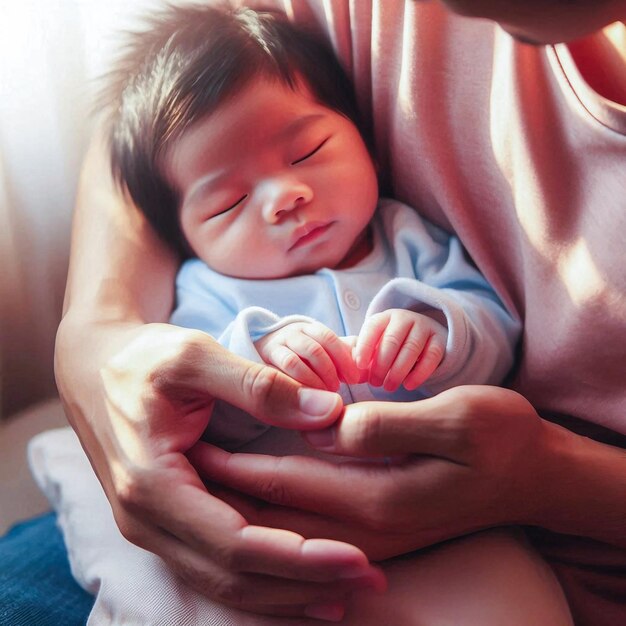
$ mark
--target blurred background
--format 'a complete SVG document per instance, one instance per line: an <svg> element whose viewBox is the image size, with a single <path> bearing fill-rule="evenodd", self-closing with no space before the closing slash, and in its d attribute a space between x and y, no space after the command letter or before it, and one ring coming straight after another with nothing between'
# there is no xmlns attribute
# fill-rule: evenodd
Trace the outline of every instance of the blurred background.
<svg viewBox="0 0 626 626"><path fill-rule="evenodd" d="M121 31L136 28L142 16L164 2L159 0L0 0L0 533L10 522L47 507L30 480L25 464L25 442L38 430L65 423L56 395L52 364L56 329L60 319L69 252L71 216L81 161L93 126L91 112L93 97L122 37Z"/></svg>

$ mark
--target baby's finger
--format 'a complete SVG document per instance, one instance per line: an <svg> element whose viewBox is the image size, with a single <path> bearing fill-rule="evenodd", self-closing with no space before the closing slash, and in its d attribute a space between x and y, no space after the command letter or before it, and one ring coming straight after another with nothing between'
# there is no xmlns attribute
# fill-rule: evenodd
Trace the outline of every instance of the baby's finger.
<svg viewBox="0 0 626 626"><path fill-rule="evenodd" d="M413 326L401 347L384 380L384 389L391 392L396 391L404 381L419 360L429 336L425 332L420 332L419 327Z"/></svg>
<svg viewBox="0 0 626 626"><path fill-rule="evenodd" d="M318 342L307 335L304 330L289 338L286 343L287 347L297 354L302 361L306 364L310 371L314 373L320 380L326 389L330 391L336 391L339 387L339 379L333 362L322 345Z"/></svg>
<svg viewBox="0 0 626 626"><path fill-rule="evenodd" d="M346 382L350 384L358 382L359 374L352 357L351 349L331 330L321 324L309 324L303 330L304 333L320 344L323 348L326 355L331 361L333 365L333 372L337 379L337 385L340 377Z"/></svg>
<svg viewBox="0 0 626 626"><path fill-rule="evenodd" d="M438 333L432 333L428 339L419 359L413 368L406 377L404 381L404 387L408 390L414 390L423 384L433 373L442 361L445 354L446 343L446 339Z"/></svg>
<svg viewBox="0 0 626 626"><path fill-rule="evenodd" d="M295 380L306 386L321 389L334 391L338 388L338 384L335 388L328 387L326 383L322 380L308 364L308 362L303 361L300 355L289 346L279 345L274 348L268 356L270 364L274 366Z"/></svg>
<svg viewBox="0 0 626 626"><path fill-rule="evenodd" d="M364 370L368 368L381 338L386 329L390 319L389 313L383 312L372 316L366 319L359 334L354 351L354 358L356 365L359 369Z"/></svg>
<svg viewBox="0 0 626 626"><path fill-rule="evenodd" d="M378 387L382 385L392 365L396 359L407 337L411 331L414 323L412 319L399 316L392 315L386 328L380 340L373 360L370 366L370 374L369 381L371 385Z"/></svg>

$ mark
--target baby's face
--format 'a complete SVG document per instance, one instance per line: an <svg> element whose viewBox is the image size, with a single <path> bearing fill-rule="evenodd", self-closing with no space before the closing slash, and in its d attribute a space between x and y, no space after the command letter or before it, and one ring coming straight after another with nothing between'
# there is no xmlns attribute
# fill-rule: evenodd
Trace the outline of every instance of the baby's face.
<svg viewBox="0 0 626 626"><path fill-rule="evenodd" d="M377 177L370 155L355 125L341 115L317 103L305 89L293 90L281 84L259 79L186 131L168 151L164 169L169 180L180 193L180 220L183 233L197 256L219 273L242 278L276 278L312 272L322 267L335 267L360 248L378 199Z"/></svg>

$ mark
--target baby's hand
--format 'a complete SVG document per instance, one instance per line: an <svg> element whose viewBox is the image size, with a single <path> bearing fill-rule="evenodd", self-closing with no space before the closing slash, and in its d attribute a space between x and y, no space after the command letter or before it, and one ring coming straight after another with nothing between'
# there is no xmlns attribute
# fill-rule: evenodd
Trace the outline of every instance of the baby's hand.
<svg viewBox="0 0 626 626"><path fill-rule="evenodd" d="M350 347L331 330L319 322L293 322L255 341L255 347L263 360L306 386L337 392L341 380L350 383L358 382L359 374L352 357Z"/></svg>
<svg viewBox="0 0 626 626"><path fill-rule="evenodd" d="M408 390L416 389L430 377L444 357L447 338L447 329L441 324L425 315L401 309L392 309L373 315L366 320L359 335L354 352L354 358L358 369L369 369L369 383L374 386L383 386L386 391L396 391L401 384Z"/></svg>

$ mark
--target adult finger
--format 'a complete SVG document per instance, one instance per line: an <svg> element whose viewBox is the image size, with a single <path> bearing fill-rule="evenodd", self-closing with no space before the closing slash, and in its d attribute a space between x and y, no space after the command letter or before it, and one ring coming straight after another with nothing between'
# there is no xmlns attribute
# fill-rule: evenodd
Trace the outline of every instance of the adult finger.
<svg viewBox="0 0 626 626"><path fill-rule="evenodd" d="M376 576L359 576L357 571L348 570L344 577L333 574L330 568L322 581L304 580L301 571L299 579L244 572L224 568L198 551L193 549L165 531L160 532L150 529L143 537L149 539L145 549L158 548L161 556L170 567L188 586L218 602L246 611L267 615L311 616L320 615L322 607L333 607L333 611L328 611L328 616L342 614L341 610L350 594L358 590L382 591L385 587L384 575L376 571ZM283 530L285 535L293 534Z"/></svg>
<svg viewBox="0 0 626 626"><path fill-rule="evenodd" d="M167 396L173 395L180 396L182 390L219 398L242 409L268 424L286 428L306 430L319 428L332 423L341 412L342 402L339 395L328 391L304 387L285 374L270 366L251 362L234 354L221 346L209 336L199 331L193 334L194 340L189 340L190 330L180 329L185 332L183 347L177 342L178 351L152 375L153 386Z"/></svg>
<svg viewBox="0 0 626 626"><path fill-rule="evenodd" d="M161 467L141 473L126 490L125 502L133 513L145 513L144 517L189 547L229 570L244 571L315 581L336 580L343 572L368 574L373 571L364 554L352 545L318 539L306 540L295 534L271 528L259 528L249 525L244 517L230 506L206 491L189 461L181 455L182 461L173 471L174 463L164 460ZM185 463L196 480L181 479ZM195 449L209 444L198 444L188 454L193 460ZM168 499L165 504L161 495L168 492ZM160 485L159 489L150 488L151 483ZM212 524L205 523L208 518Z"/></svg>
<svg viewBox="0 0 626 626"><path fill-rule="evenodd" d="M424 545L424 536L417 537L413 527L409 531L410 538L397 530L400 525L406 525L409 520L389 517L390 510L384 498L380 498L379 506L372 507L373 500L371 490L363 490L355 499L353 485L358 473L343 475L353 481L343 485L343 491L336 492L318 482L311 495L316 497L315 502L307 495L301 483L293 497L288 491L289 487L268 493L270 497L294 503L301 501L302 505L287 506L262 499L264 494L262 481L257 481L250 487L257 495L253 496L213 482L210 487L219 497L241 513L254 525L286 529L305 537L323 536L338 542L345 542L358 547L375 563ZM336 465L326 465L329 472L336 472ZM360 467L360 480L369 475ZM225 480L237 481L236 472ZM381 514L377 520L372 514L373 509ZM386 467L382 465L378 468L383 474L387 473ZM387 529L382 536L381 528Z"/></svg>
<svg viewBox="0 0 626 626"><path fill-rule="evenodd" d="M485 453L485 441L492 441L499 431L507 433L518 426L524 430L528 417L537 415L526 400L514 391L493 386L475 385L452 388L428 399L406 403L369 402L352 404L346 407L340 420L331 428L304 433L304 437L310 445L326 452L357 457L417 455L428 455L444 459L460 464L472 464L477 453Z"/></svg>
<svg viewBox="0 0 626 626"><path fill-rule="evenodd" d="M196 463L199 472L229 488L238 491L232 498L220 491L220 495L257 524L271 525L290 529L302 535L320 534L357 545L373 558L387 558L418 547L429 540L436 541L442 537L440 527L419 528L414 519L398 513L407 507L406 492L411 491L410 502L429 502L438 493L450 470L458 474L465 470L460 465L429 457L413 457L399 465L387 466L382 463L334 463L310 457L277 457L242 453L212 452L205 448ZM248 503L241 493L250 494L259 504ZM367 489L355 490L354 484L367 484ZM384 537L379 536L381 529L385 529Z"/></svg>
<svg viewBox="0 0 626 626"><path fill-rule="evenodd" d="M427 399L405 403L365 402L347 406L340 420L330 428L305 433L304 437L310 445L325 452L360 457L391 456L408 454L437 456L461 462L465 445L463 425L458 419L468 407L464 395L456 388Z"/></svg>

